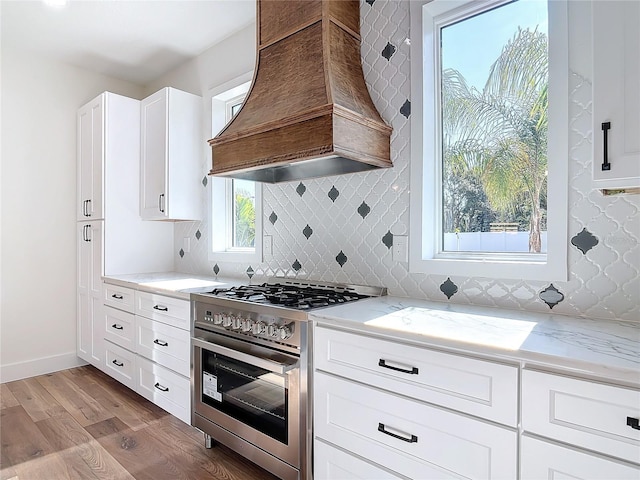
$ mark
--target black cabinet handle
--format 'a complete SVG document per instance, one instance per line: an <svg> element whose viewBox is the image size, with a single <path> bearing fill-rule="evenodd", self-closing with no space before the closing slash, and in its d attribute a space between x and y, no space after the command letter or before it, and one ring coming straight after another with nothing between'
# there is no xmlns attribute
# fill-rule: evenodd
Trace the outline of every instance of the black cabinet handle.
<svg viewBox="0 0 640 480"><path fill-rule="evenodd" d="M164 306L156 305L155 306L154 304L153 309L160 311L167 312L168 310L168 308Z"/></svg>
<svg viewBox="0 0 640 480"><path fill-rule="evenodd" d="M410 374L418 374L419 372L418 368L416 367L411 367L411 369L405 369L388 365L384 359L380 359L378 365L382 367L396 371L397 371Z"/></svg>
<svg viewBox="0 0 640 480"><path fill-rule="evenodd" d="M112 363L117 366L120 367L124 366L124 363L120 362L116 361L118 360L113 360Z"/></svg>
<svg viewBox="0 0 640 480"><path fill-rule="evenodd" d="M88 234L90 229L90 225L84 225L83 228L83 240L86 242L90 242L91 240L91 239Z"/></svg>
<svg viewBox="0 0 640 480"><path fill-rule="evenodd" d="M87 210L86 208L87 212L86 215L87 217L91 217L91 213L90 209L91 199L87 199L89 200L86 200Z"/></svg>
<svg viewBox="0 0 640 480"><path fill-rule="evenodd" d="M113 328L117 330L123 330L123 326L118 324L113 324L112 327Z"/></svg>
<svg viewBox="0 0 640 480"><path fill-rule="evenodd" d="M629 426L634 429L639 430L640 430L640 419L631 417L627 417L627 426Z"/></svg>
<svg viewBox="0 0 640 480"><path fill-rule="evenodd" d="M603 132L603 162L601 167L602 171L608 171L612 168L608 159L608 131L611 127L611 122L605 122L601 125Z"/></svg>
<svg viewBox="0 0 640 480"><path fill-rule="evenodd" d="M155 339L153 343L158 345L161 346L166 347L168 346L168 342L162 341L158 339Z"/></svg>
<svg viewBox="0 0 640 480"><path fill-rule="evenodd" d="M155 383L154 387L159 390L163 391L164 392L168 392L169 390L169 388L163 386L158 383Z"/></svg>
<svg viewBox="0 0 640 480"><path fill-rule="evenodd" d="M165 195L164 193L159 195L159 210L162 214L163 213L165 212L164 203Z"/></svg>
<svg viewBox="0 0 640 480"><path fill-rule="evenodd" d="M398 439L404 441L408 443L417 443L418 439L418 437L409 433L409 438L388 431L383 423L379 423L378 426L378 431L385 434Z"/></svg>
<svg viewBox="0 0 640 480"><path fill-rule="evenodd" d="M112 298L119 300L122 300L123 298L123 296L118 294L112 294Z"/></svg>

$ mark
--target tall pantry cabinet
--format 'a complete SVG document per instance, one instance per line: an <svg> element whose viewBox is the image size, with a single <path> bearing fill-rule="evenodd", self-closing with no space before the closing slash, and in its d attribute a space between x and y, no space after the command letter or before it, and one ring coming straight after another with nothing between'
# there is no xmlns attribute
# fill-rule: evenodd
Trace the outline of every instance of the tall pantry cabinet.
<svg viewBox="0 0 640 480"><path fill-rule="evenodd" d="M77 355L100 369L105 369L104 317L103 306L104 300L103 275L165 271L173 271L173 225L164 223L143 221L139 214L140 148L140 101L106 91L79 109L77 115L77 191L78 195L77 218Z"/></svg>

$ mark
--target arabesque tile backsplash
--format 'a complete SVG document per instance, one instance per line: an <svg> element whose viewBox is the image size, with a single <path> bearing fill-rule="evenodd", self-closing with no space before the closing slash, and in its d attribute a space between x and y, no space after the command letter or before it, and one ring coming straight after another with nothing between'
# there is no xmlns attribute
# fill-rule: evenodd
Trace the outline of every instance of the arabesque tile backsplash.
<svg viewBox="0 0 640 480"><path fill-rule="evenodd" d="M393 261L391 250L393 235L407 235L409 231L410 127L411 116L410 77L409 5L407 1L361 0L361 22L363 70L373 100L385 121L393 127L391 146L394 167L390 169L274 185L263 185L263 233L273 238L273 254L258 264L244 264L209 260L207 250L209 239L209 221L176 223L176 245L181 245L184 237L191 237L191 252L176 251L176 269L182 272L214 275L253 277L253 281L276 275L335 282L386 286L390 294L448 302L547 312L586 317L640 321L640 195L605 197L591 187L591 80L570 71L569 203L568 248L569 280L565 282L540 282L409 273L407 264ZM204 203L210 183L205 178L210 158L203 160L203 183L195 186L201 190Z"/></svg>

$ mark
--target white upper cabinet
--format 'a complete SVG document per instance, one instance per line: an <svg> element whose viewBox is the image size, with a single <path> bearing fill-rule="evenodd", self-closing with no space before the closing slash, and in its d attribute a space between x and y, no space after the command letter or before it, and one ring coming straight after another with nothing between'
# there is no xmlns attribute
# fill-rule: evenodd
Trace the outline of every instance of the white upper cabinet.
<svg viewBox="0 0 640 480"><path fill-rule="evenodd" d="M594 149L593 168L594 187L602 189L619 189L627 187L640 187L640 102L640 1L596 1L592 2L593 28L593 143Z"/></svg>
<svg viewBox="0 0 640 480"><path fill-rule="evenodd" d="M150 220L201 220L201 199L198 189L201 173L200 162L204 150L201 144L202 131L201 124L202 101L200 97L172 88L165 88L142 100L141 121L141 163L140 212L143 219Z"/></svg>
<svg viewBox="0 0 640 480"><path fill-rule="evenodd" d="M78 145L77 160L78 164L77 171L77 190L78 194L77 205L77 221L104 219L103 199L104 159L103 125L104 121L104 94L99 96L81 108L77 114L77 137Z"/></svg>

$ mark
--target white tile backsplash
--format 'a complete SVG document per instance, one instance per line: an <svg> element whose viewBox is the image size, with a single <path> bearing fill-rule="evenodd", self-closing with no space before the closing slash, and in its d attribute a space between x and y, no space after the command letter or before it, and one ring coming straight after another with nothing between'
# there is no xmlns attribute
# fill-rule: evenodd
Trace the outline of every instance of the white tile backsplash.
<svg viewBox="0 0 640 480"><path fill-rule="evenodd" d="M180 272L212 274L212 268L217 264L221 275L246 277L249 266L257 273L254 279L276 275L282 275L326 281L386 286L393 295L464 304L482 305L542 312L551 311L538 295L551 283L483 278L450 277L459 290L448 300L440 288L447 276L408 273L407 264L394 262L391 251L383 241L384 234L407 235L409 231L410 120L400 110L410 98L409 5L407 1L376 1L371 3L361 0L361 25L363 70L373 100L385 121L393 127L391 146L394 167L390 169L303 181L304 194L297 192L300 182L264 186L263 197L264 235L272 235L273 253L260 264L252 265L208 260L209 221L176 223L176 245L181 245L184 237L191 237L191 251L181 258L176 250L176 266ZM571 71L570 86L569 219L567 244L570 276L568 282L552 282L565 298L552 308L553 313L608 319L640 321L640 196L605 197L591 188L591 80ZM569 241L585 227L598 239L598 244L584 254ZM389 60L381 55L388 42L396 48ZM370 210L364 219L358 209L364 201ZM208 201L207 188L198 183L204 203ZM210 158L203 159L203 178L209 170ZM339 193L334 202L328 195L333 186ZM342 251L347 262L340 266L336 259ZM274 224L268 220L273 211L278 216ZM308 239L303 232L308 225L312 232Z"/></svg>

